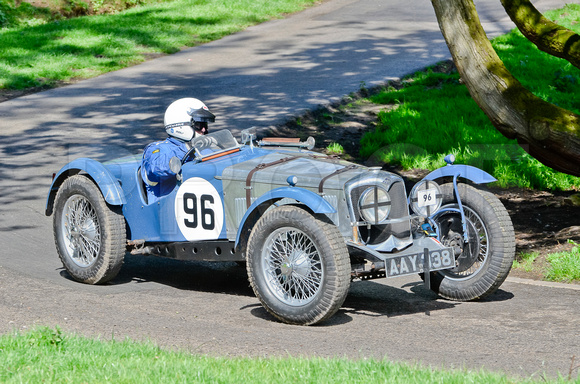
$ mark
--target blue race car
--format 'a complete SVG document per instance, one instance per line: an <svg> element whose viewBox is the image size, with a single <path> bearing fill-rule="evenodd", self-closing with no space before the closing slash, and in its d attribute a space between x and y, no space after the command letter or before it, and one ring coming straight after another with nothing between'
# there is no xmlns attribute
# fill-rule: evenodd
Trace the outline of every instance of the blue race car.
<svg viewBox="0 0 580 384"><path fill-rule="evenodd" d="M341 307L353 279L390 278L413 274L420 275L428 286L444 298L461 301L478 299L495 292L508 275L514 257L515 243L513 228L507 211L495 196L471 185L496 181L492 176L474 167L453 164L452 155L446 158L448 165L429 174L407 193L403 179L395 174L351 163L310 151L315 143L281 139L256 141L255 133L244 131L240 145L227 129L193 139L191 149L177 165L178 172L173 190L156 201L148 201L140 171L141 154L102 163L86 158L76 159L62 168L55 176L47 199L46 214L53 217L55 241L59 256L68 273L77 281L99 285L115 278L122 266L125 253L154 255L182 260L229 261L246 262L249 281L255 293L267 310L284 323L310 325L326 320ZM440 185L439 180L452 180Z"/></svg>

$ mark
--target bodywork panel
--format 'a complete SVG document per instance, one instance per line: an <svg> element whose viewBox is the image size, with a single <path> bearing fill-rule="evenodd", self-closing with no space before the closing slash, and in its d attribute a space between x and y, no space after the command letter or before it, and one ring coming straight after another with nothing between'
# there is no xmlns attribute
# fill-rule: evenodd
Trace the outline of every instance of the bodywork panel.
<svg viewBox="0 0 580 384"><path fill-rule="evenodd" d="M260 217L264 210L284 204L300 204L313 213L326 215L337 227L352 251L358 252L365 251L369 257L391 253L401 251L413 243L407 199L403 181L399 176L373 168L366 167L299 148L263 148L245 145L232 152L221 153L218 157L196 157L182 165L181 175L172 191L153 203L148 203L145 185L140 176L141 154L130 156L103 163L88 159L78 159L64 166L54 180L47 203L47 214L52 208L52 202L59 186L68 175L76 173L87 173L100 188L107 202L112 205L120 205L127 224L127 239L131 244L184 243L199 244L204 241L227 241L239 243L244 224L250 216ZM389 220L371 226L362 218L359 206L361 197L370 188L382 188L391 195L392 205ZM469 167L449 166L440 171L431 173L428 177L435 177L459 174L482 182L488 180L488 175L478 174Z"/></svg>
<svg viewBox="0 0 580 384"><path fill-rule="evenodd" d="M110 168L95 160L87 158L80 158L72 161L62 168L54 177L47 200L45 208L46 215L52 215L53 204L58 190L65 179L73 175L83 172L89 175L91 179L95 182L100 189L106 202L112 205L121 205L127 202L123 191L117 177L114 176Z"/></svg>
<svg viewBox="0 0 580 384"><path fill-rule="evenodd" d="M472 166L466 165L448 165L444 167L438 169L428 174L424 179L429 180L434 180L443 177L461 177L469 180L477 184L484 184L493 182L498 181L494 177L484 171Z"/></svg>
<svg viewBox="0 0 580 384"><path fill-rule="evenodd" d="M250 161L241 162L226 168L222 174L222 179L226 200L228 236L236 236L239 226L245 219L248 208L262 196L275 189L289 186L288 176L296 176L296 184L293 188L306 190L320 197L334 208L335 212L325 212L331 221L338 226L343 236L351 236L352 232L343 188L346 181L367 169L341 160L329 158L313 152L303 151L253 149L261 155ZM294 197L281 202L281 204L295 203ZM348 168L346 172L336 172Z"/></svg>

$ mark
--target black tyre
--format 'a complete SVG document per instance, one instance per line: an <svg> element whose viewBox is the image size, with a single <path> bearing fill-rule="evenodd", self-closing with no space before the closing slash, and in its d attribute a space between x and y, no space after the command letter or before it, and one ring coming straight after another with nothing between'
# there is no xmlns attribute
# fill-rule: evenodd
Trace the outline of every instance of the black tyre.
<svg viewBox="0 0 580 384"><path fill-rule="evenodd" d="M310 325L326 320L336 313L345 300L350 284L350 258L343 237L334 225L316 218L308 212L296 206L281 206L265 213L251 231L247 249L247 270L250 283L256 295L268 312L285 323L304 325Z"/></svg>
<svg viewBox="0 0 580 384"><path fill-rule="evenodd" d="M100 284L111 280L117 275L122 265L126 248L126 234L124 218L119 207L108 206L98 188L87 176L75 175L64 181L57 194L55 202L55 213L53 219L53 227L57 252L67 272L77 281L89 284Z"/></svg>
<svg viewBox="0 0 580 384"><path fill-rule="evenodd" d="M479 299L494 293L505 280L511 268L515 253L515 237L512 223L508 213L502 203L492 194L464 184L459 184L458 189L465 214L468 243L464 242L464 233L460 214L456 212L442 212L435 216L435 221L439 227L440 233L440 239L443 244L454 248L457 264L456 268L431 273L431 288L444 298L460 301L467 301ZM441 191L444 196L442 210L446 208L459 208L455 198L452 184L445 184L441 186Z"/></svg>

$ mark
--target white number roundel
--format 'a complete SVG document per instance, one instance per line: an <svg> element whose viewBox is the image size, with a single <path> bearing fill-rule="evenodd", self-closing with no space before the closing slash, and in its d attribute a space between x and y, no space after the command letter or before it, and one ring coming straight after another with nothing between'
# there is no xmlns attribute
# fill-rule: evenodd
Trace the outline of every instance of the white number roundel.
<svg viewBox="0 0 580 384"><path fill-rule="evenodd" d="M179 188L175 202L175 215L180 230L184 237L189 241L217 239L222 231L224 216L224 211L220 195L213 185L207 181L198 177L187 179Z"/></svg>

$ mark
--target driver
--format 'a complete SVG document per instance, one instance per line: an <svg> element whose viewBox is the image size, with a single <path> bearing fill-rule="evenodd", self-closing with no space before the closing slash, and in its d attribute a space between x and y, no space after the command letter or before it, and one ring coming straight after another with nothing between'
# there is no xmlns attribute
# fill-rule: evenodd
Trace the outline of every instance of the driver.
<svg viewBox="0 0 580 384"><path fill-rule="evenodd" d="M208 134L208 122L215 122L215 117L204 103L194 98L184 98L174 101L167 109L164 116L164 123L165 129L169 136L166 140L152 143L147 146L144 151L140 173L142 178L146 185L148 203L156 202L160 197L171 192L176 184L176 176L179 171L170 166L172 157L177 157L180 161L191 148L191 139Z"/></svg>

